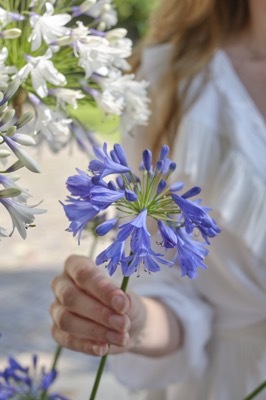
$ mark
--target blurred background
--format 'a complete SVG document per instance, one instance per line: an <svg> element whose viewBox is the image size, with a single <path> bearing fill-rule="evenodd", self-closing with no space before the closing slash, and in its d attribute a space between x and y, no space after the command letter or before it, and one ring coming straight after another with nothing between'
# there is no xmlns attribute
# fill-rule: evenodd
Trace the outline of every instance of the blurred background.
<svg viewBox="0 0 266 400"><path fill-rule="evenodd" d="M22 185L34 196L30 204L42 203L37 207L47 210L47 213L36 217L36 227L28 229L28 236L25 241L15 232L12 237L3 239L0 243L1 262L0 267L0 370L7 365L7 358L10 354L26 365L30 364L31 354L39 354L40 364L51 366L53 352L55 348L55 344L50 336L50 320L48 309L53 297L50 288L51 279L62 270L64 261L70 253L88 254L90 246L89 238L83 240L79 247L76 238L66 231L68 223L59 200L64 201L67 194L65 183L68 177L75 174L75 168L86 170L88 163L88 155L81 152L75 146L67 148L57 154L51 153L48 148L44 147L40 150L29 150L34 159L40 164L41 174L34 174L23 168L20 173ZM59 378L55 386L61 394L68 396L73 400L83 400L87 398L100 360L65 350L59 362ZM147 23L148 17L157 0L114 0L119 16L118 26L126 28L131 39L136 42L144 35L147 29ZM120 134L117 128L118 120L114 117L106 119L97 109L80 106L77 112L84 123L95 129L98 139L112 143L120 141ZM100 388L99 399L126 399L128 393L126 389L119 385L108 371L108 366ZM3 214L1 209L1 217L2 225L10 228L9 216ZM141 399L140 392L136 398ZM98 243L98 250L102 244Z"/></svg>

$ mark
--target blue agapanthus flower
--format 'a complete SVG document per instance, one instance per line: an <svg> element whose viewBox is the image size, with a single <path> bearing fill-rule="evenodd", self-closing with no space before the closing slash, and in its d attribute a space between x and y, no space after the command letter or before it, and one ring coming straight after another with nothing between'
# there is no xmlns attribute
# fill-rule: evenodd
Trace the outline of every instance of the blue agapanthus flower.
<svg viewBox="0 0 266 400"><path fill-rule="evenodd" d="M43 394L46 393L45 399L50 400L68 400L67 398L57 393L50 393L50 388L54 382L57 376L57 372L54 370L46 373L43 368L39 372L37 367L38 361L37 357L35 354L32 359L32 364L31 368L22 366L21 364L12 357L9 358L7 368L0 372L0 400L6 400L13 399L22 400L26 399L33 400L43 400Z"/></svg>
<svg viewBox="0 0 266 400"><path fill-rule="evenodd" d="M135 272L139 274L141 269L150 272L155 272L160 270L162 266L171 266L175 263L179 264L181 271L181 275L186 275L191 278L196 278L198 268L206 268L204 260L208 252L209 239L217 235L220 231L218 226L208 213L210 209L201 205L200 199L192 199L200 193L201 189L195 186L182 194L176 194L183 189L184 184L180 182L168 182L171 174L175 171L176 165L169 157L169 149L166 145L162 147L157 161L153 164L153 156L151 151L147 149L143 153L142 161L139 169L142 176L138 177L129 166L123 148L117 143L109 153L105 143L102 149L94 146L94 151L96 159L89 162L88 173L78 170L78 174L67 179L67 187L71 194L63 206L70 223L68 230L79 237L86 225L111 206L119 212L116 216L101 222L96 229L96 234L102 236L116 229L116 239L110 246L99 254L96 259L96 265L105 263L111 276L120 265L124 276L129 276ZM149 229L148 219L156 221L161 240L153 243ZM168 249L175 249L175 255L170 261L166 256ZM115 180L109 179L111 175L115 175Z"/></svg>

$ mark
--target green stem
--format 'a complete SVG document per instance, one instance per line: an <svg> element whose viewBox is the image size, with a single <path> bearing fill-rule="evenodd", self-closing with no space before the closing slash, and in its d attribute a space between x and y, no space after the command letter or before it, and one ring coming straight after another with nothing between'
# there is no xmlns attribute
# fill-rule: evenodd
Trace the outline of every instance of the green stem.
<svg viewBox="0 0 266 400"><path fill-rule="evenodd" d="M245 396L244 400L250 400L256 397L260 392L266 388L266 381L263 382L263 383L258 386L255 390L246 397Z"/></svg>
<svg viewBox="0 0 266 400"><path fill-rule="evenodd" d="M101 378L106 362L108 354L108 353L102 357L98 369L97 374L95 379L94 384L89 400L94 400L96 397L97 392ZM129 279L129 277L125 277L124 275L122 282L121 287L120 287L123 292L127 292L126 291Z"/></svg>

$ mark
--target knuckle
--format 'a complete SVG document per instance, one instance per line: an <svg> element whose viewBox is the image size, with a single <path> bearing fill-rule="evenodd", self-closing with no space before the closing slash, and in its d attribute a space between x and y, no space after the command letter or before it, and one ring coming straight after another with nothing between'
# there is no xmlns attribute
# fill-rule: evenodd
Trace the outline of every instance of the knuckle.
<svg viewBox="0 0 266 400"><path fill-rule="evenodd" d="M59 343L58 338L57 332L57 328L55 324L53 324L51 328L51 334L54 340L58 343Z"/></svg>
<svg viewBox="0 0 266 400"><path fill-rule="evenodd" d="M59 278L57 275L56 277L54 277L51 281L50 286L53 292L55 293L57 285Z"/></svg>
<svg viewBox="0 0 266 400"><path fill-rule="evenodd" d="M70 308L74 305L76 294L76 290L74 286L68 283L64 285L63 285L59 292L58 297L62 305L63 305Z"/></svg>
<svg viewBox="0 0 266 400"><path fill-rule="evenodd" d="M125 333L129 331L131 327L131 322L129 318L125 315L124 314L122 321L121 326L120 328L121 332Z"/></svg>
<svg viewBox="0 0 266 400"><path fill-rule="evenodd" d="M69 265L71 266L76 263L76 261L78 257L78 256L71 254L73 255L68 256L66 260L65 261L65 267Z"/></svg>
<svg viewBox="0 0 266 400"><path fill-rule="evenodd" d="M73 278L76 283L81 286L83 285L86 280L87 282L87 280L89 276L89 271L88 267L83 263L85 262L79 262L75 267L73 271Z"/></svg>
<svg viewBox="0 0 266 400"><path fill-rule="evenodd" d="M61 309L61 310L57 312L57 316L56 321L57 325L62 331L66 331L69 325L69 314L65 309Z"/></svg>
<svg viewBox="0 0 266 400"><path fill-rule="evenodd" d="M49 307L49 313L52 318L53 318L53 313L56 303L57 302L55 302L51 303L51 305Z"/></svg>
<svg viewBox="0 0 266 400"><path fill-rule="evenodd" d="M73 348L73 338L71 334L67 333L66 335L65 333L64 342L64 347L71 349Z"/></svg>
<svg viewBox="0 0 266 400"><path fill-rule="evenodd" d="M108 309L105 307L100 307L97 313L99 322L105 325L108 324L109 319L112 314L112 312Z"/></svg>

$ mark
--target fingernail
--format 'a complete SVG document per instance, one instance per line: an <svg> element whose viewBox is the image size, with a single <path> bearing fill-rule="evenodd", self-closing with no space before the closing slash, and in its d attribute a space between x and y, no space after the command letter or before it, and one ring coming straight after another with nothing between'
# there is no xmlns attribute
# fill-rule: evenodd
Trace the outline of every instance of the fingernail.
<svg viewBox="0 0 266 400"><path fill-rule="evenodd" d="M114 309L118 312L120 312L120 313L124 311L126 307L125 298L120 295L116 296L115 295L111 301L111 304Z"/></svg>
<svg viewBox="0 0 266 400"><path fill-rule="evenodd" d="M103 356L107 353L108 350L106 346L93 345L92 348L93 351L96 355Z"/></svg>
<svg viewBox="0 0 266 400"><path fill-rule="evenodd" d="M107 340L111 343L115 345L125 346L127 344L129 337L129 336L127 333L122 335L112 331L109 331L106 336Z"/></svg>

